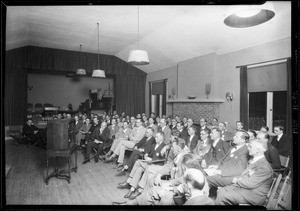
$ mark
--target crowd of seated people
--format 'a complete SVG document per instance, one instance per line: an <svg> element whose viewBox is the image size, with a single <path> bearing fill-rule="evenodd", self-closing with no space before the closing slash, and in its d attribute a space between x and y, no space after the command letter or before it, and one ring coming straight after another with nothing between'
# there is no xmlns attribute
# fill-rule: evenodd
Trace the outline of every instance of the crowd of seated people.
<svg viewBox="0 0 300 211"><path fill-rule="evenodd" d="M273 171L281 167L279 156L291 156L291 140L283 133L284 127L279 125L274 127L275 137L266 125L259 130L244 130L244 125L241 121L237 121L233 130L228 130L228 123L220 121L215 118L209 121L202 117L198 121L189 117L169 116L157 116L152 112L148 118L145 113L134 116L127 115L123 112L120 116L115 111L112 116L105 114L101 115L93 114L88 115L79 113L72 117L68 115L58 115L54 118L65 118L74 119L76 134L76 145L84 148L85 159L82 164L90 162L91 149L96 148L95 163L100 159L106 165L112 164L112 168L116 170L116 178L126 176L126 180L121 181L115 186L120 189L129 189L124 196L124 201L112 203L116 205L172 205L176 204L195 205L236 205L240 204L263 205L273 177ZM193 123L199 121L199 126ZM182 202L177 202L179 197Z"/></svg>

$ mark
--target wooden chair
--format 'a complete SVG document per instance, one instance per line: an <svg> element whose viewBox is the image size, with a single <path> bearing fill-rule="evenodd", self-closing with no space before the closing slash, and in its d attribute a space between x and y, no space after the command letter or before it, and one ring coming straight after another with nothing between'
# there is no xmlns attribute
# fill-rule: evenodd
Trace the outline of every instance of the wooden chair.
<svg viewBox="0 0 300 211"><path fill-rule="evenodd" d="M9 136L15 140L16 142L16 144L24 144L25 137L24 136L22 130L22 125L20 126L11 126L9 127L8 136Z"/></svg>
<svg viewBox="0 0 300 211"><path fill-rule="evenodd" d="M291 175L291 171L290 170L288 174L284 179L284 181L282 186L279 192L279 195L277 201L276 201L274 209L279 210L277 209L282 209L291 210L292 190L292 180L290 176Z"/></svg>
<svg viewBox="0 0 300 211"><path fill-rule="evenodd" d="M48 121L47 128L47 152L46 175L46 179L45 181L47 185L50 178L55 177L61 179L66 179L70 185L71 177L70 173L71 171L71 152L68 132L69 126L69 120L65 119L57 119L49 122ZM54 170L50 175L48 174L49 170L49 162L50 158L55 158L56 162L57 165L58 163L57 157L62 157L67 159L68 167L67 175L64 174L64 170L59 172L57 167L56 166Z"/></svg>
<svg viewBox="0 0 300 211"><path fill-rule="evenodd" d="M279 169L274 169L274 172L278 173L279 175L279 173L283 175L283 178L288 174L290 169L289 168L289 164L290 158L289 156L285 157L286 156L279 155L281 166L281 168Z"/></svg>
<svg viewBox="0 0 300 211"><path fill-rule="evenodd" d="M274 204L274 200L276 197L276 193L279 185L282 178L282 174L278 174L274 173L273 181L270 188L269 192L268 192L266 201L264 206L268 209L271 209L272 207L273 202Z"/></svg>

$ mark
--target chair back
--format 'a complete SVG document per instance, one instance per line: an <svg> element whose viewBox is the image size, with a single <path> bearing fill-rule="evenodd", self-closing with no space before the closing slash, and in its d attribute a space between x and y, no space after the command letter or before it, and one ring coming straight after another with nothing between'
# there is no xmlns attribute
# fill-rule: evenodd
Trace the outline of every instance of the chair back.
<svg viewBox="0 0 300 211"><path fill-rule="evenodd" d="M285 157L286 156L279 155L281 166L286 167L288 167L290 158L289 156Z"/></svg>
<svg viewBox="0 0 300 211"><path fill-rule="evenodd" d="M271 208L274 204L274 200L276 193L277 190L279 185L282 178L282 174L278 174L274 173L274 175L273 180L271 186L267 195L267 198L265 204L267 209Z"/></svg>
<svg viewBox="0 0 300 211"><path fill-rule="evenodd" d="M69 119L56 119L54 120L52 120L47 123L47 150L68 150L69 148L68 128Z"/></svg>
<svg viewBox="0 0 300 211"><path fill-rule="evenodd" d="M292 190L292 180L290 177L291 172L290 170L288 174L285 178L281 189L279 193L278 199L275 205L275 208L276 210L279 209L291 210L291 206Z"/></svg>

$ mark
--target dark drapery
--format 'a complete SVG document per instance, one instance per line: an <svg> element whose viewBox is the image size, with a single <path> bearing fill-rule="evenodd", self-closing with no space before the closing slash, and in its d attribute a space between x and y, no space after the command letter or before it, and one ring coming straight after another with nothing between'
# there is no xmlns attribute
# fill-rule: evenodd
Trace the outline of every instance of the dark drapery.
<svg viewBox="0 0 300 211"><path fill-rule="evenodd" d="M91 75L93 69L103 69L107 74L116 76L116 84L115 95L116 109L119 113L124 111L128 114L135 115L139 113L145 112L145 89L146 73L122 60L114 56L108 55L100 55L99 64L98 68L98 54L71 51L30 46L20 48L11 50L6 52L6 57L5 61L7 66L12 68L6 68L5 73L9 79L5 86L5 102L6 124L13 124L17 122L23 122L27 105L27 82L24 77L27 79L27 70L42 72L49 74L53 73L54 74L68 72L74 72L79 66L86 69L87 74ZM18 100L20 106L26 106L20 109L13 103L16 102L16 97L20 97ZM23 90L21 98L20 96L19 89ZM17 112L18 116L14 116ZM22 83L20 80L23 78Z"/></svg>
<svg viewBox="0 0 300 211"><path fill-rule="evenodd" d="M247 75L247 66L244 66L240 67L240 120L244 123L244 127L242 127L246 130L248 130L249 124L249 115L248 98L248 94Z"/></svg>
<svg viewBox="0 0 300 211"><path fill-rule="evenodd" d="M129 115L134 115L134 116L139 113L144 113L145 111L145 89L146 79L144 76L124 75L117 75L116 80L116 109L119 113L124 112Z"/></svg>
<svg viewBox="0 0 300 211"><path fill-rule="evenodd" d="M4 86L5 87L4 96L4 119L5 125L20 125L25 122L27 107L27 73L25 69L6 66Z"/></svg>

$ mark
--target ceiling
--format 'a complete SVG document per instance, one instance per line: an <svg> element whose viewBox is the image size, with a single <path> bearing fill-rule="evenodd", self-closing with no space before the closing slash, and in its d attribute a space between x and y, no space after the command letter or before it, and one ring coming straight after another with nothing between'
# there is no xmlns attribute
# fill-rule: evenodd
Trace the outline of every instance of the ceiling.
<svg viewBox="0 0 300 211"><path fill-rule="evenodd" d="M233 28L226 26L223 22L228 6L208 6L204 5L194 6L139 6L139 28L140 34L138 39L138 6L7 6L6 50L30 45L75 51L79 51L82 43L82 52L98 53L97 42L97 21L100 25L100 54L115 55L126 62L130 51L138 48L138 40L140 49L148 51L150 61L150 65L136 66L147 73L171 67L182 61L210 53L223 54L284 38L291 37L291 3L283 2L273 2L276 17L265 23L257 26L246 28Z"/></svg>

